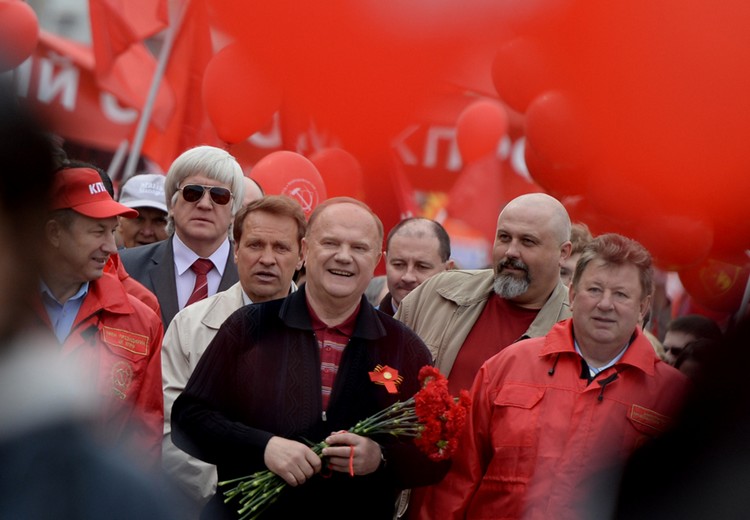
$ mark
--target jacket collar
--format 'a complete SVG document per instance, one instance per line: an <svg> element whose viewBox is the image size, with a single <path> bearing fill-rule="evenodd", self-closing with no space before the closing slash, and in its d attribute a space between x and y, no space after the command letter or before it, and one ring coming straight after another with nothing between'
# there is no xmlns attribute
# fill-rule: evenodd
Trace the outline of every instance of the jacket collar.
<svg viewBox="0 0 750 520"><path fill-rule="evenodd" d="M287 326L312 332L313 328L306 301L306 285L302 284L297 291L291 294L284 299L278 315ZM366 296L361 295L360 309L352 337L362 338L368 340L374 340L385 336L386 332L374 307L367 301Z"/></svg>
<svg viewBox="0 0 750 520"><path fill-rule="evenodd" d="M203 325L211 329L218 330L231 312L238 309L244 305L242 294L242 288L240 282L238 282L225 291L219 293L209 298L212 300L208 302L208 307L201 321Z"/></svg>
<svg viewBox="0 0 750 520"><path fill-rule="evenodd" d="M460 306L470 306L479 302L486 300L493 290L494 277L494 273L492 269L469 271L475 275L471 277L457 279L437 289L438 294Z"/></svg>
<svg viewBox="0 0 750 520"><path fill-rule="evenodd" d="M639 369L648 375L654 375L656 362L659 361L649 341L639 328L636 328L635 335L631 343L617 365L629 365ZM539 355L543 357L563 353L568 353L579 356L575 349L573 341L573 326L572 317L556 324L547 335Z"/></svg>

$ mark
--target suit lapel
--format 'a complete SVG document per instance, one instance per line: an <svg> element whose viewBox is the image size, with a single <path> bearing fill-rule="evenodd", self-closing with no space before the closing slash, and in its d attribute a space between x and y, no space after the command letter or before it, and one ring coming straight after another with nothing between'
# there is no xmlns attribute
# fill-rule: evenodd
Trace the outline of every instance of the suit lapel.
<svg viewBox="0 0 750 520"><path fill-rule="evenodd" d="M164 245L155 250L151 260L156 264L150 273L151 281L160 304L164 326L165 330L179 309L178 304L175 277L174 256L172 243L174 239L171 237L162 243Z"/></svg>

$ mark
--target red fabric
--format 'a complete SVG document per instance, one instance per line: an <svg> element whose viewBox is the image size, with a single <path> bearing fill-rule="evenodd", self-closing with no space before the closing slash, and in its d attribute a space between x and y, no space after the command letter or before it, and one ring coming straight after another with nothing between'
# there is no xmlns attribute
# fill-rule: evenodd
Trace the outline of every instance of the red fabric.
<svg viewBox="0 0 750 520"><path fill-rule="evenodd" d="M492 295L488 300L481 314L460 349L449 375L449 390L452 395L457 395L460 390L470 388L479 369L485 361L516 341L526 332L540 310L530 310L519 307L505 299Z"/></svg>
<svg viewBox="0 0 750 520"><path fill-rule="evenodd" d="M156 68L156 60L144 44L144 40L166 28L168 24L167 6L165 0L89 0L90 19L92 38L92 45L95 61L94 73L100 86L105 90L112 93L125 105L139 109L143 108ZM171 96L167 89L162 87L159 91L152 115L153 122L161 127L165 126L173 108Z"/></svg>
<svg viewBox="0 0 750 520"><path fill-rule="evenodd" d="M213 47L205 0L191 0L187 10L184 14L166 69L164 81L174 95L175 109L167 125L162 128L150 125L143 147L143 153L167 171L173 160L184 151L198 145L211 145L221 147L226 146L217 135L206 113L202 98L202 85L205 68L213 56Z"/></svg>
<svg viewBox="0 0 750 520"><path fill-rule="evenodd" d="M61 354L77 363L91 376L89 381L93 388L103 399L99 425L107 441L119 443L137 451L144 463L157 470L160 466L163 425L163 398L161 376L161 345L163 337L163 328L160 317L143 303L126 293L116 274L106 271L100 279L92 281L69 335L61 347ZM38 315L50 330L53 330L40 298L36 305Z"/></svg>
<svg viewBox="0 0 750 520"><path fill-rule="evenodd" d="M546 337L529 339L512 345L486 363L479 372L471 391L471 410L449 473L439 484L428 489L418 518L443 520L484 518L576 520L586 515L575 508L586 504L587 484L597 472L623 461L636 448L664 431L679 411L687 388L687 378L677 370L658 359L648 339L638 330L634 340L619 362L600 373L591 384L581 377L581 358L575 351L572 339L572 320L566 320L555 325ZM603 387L599 382L610 381Z"/></svg>
<svg viewBox="0 0 750 520"><path fill-rule="evenodd" d="M323 405L323 410L326 410L344 350L354 331L357 316L359 312L359 305L355 310L345 321L334 327L329 327L317 316L312 307L308 303L308 307L314 332L319 346L321 365L321 393Z"/></svg>
<svg viewBox="0 0 750 520"><path fill-rule="evenodd" d="M119 56L128 50L132 45L140 42L164 29L168 24L167 6L165 0L89 0L89 9L92 37L92 45L96 60L96 69L98 74L103 74L111 70Z"/></svg>
<svg viewBox="0 0 750 520"><path fill-rule="evenodd" d="M199 258L191 265L191 269L196 275L195 285L191 294L185 306L188 306L198 301L205 299L208 295L208 281L207 274L214 266L211 260Z"/></svg>
<svg viewBox="0 0 750 520"><path fill-rule="evenodd" d="M95 63L93 53L90 48L40 30L39 43L30 60L17 70L15 77L18 92L49 125L51 131L69 140L107 150L116 150L123 140L131 139L138 116L137 110L142 106L146 99L156 64L152 56L143 48L127 56L107 76L97 78L94 72ZM165 124L173 108L174 101L168 87L161 85L155 104L154 123Z"/></svg>
<svg viewBox="0 0 750 520"><path fill-rule="evenodd" d="M105 271L116 274L127 292L132 295L152 309L161 320L161 309L157 297L147 288L128 274L120 260L119 254L114 254L109 256Z"/></svg>

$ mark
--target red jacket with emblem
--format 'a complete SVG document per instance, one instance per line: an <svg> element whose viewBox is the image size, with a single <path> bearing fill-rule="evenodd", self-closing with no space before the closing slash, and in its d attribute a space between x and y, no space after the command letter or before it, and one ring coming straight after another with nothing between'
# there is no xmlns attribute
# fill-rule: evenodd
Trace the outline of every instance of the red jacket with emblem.
<svg viewBox="0 0 750 520"><path fill-rule="evenodd" d="M680 372L658 359L648 339L638 330L633 341L619 362L598 374L591 383L582 376L582 358L574 349L571 319L556 324L546 337L534 338L514 344L488 360L482 367L473 384L471 413L450 471L441 483L429 490L419 518L578 519L582 514L575 509L586 503L585 489L597 472L620 463L639 445L662 432L680 408L688 382Z"/></svg>
<svg viewBox="0 0 750 520"><path fill-rule="evenodd" d="M70 333L61 347L61 354L81 365L86 373L90 373L92 389L102 398L103 410L100 416L100 425L106 440L137 450L152 467L159 467L163 426L163 398L161 376L161 348L163 329L160 317L145 304L126 292L116 273L105 272L101 278L90 282L89 290L76 317ZM48 316L39 300L36 306L38 315L48 328L52 329Z"/></svg>

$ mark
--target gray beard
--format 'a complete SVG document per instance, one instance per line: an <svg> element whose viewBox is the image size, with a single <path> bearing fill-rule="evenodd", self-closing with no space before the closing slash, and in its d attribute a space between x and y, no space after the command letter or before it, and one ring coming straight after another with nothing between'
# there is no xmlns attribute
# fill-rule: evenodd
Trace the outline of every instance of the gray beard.
<svg viewBox="0 0 750 520"><path fill-rule="evenodd" d="M520 279L510 275L499 274L495 278L493 288L495 293L499 296L506 299L511 299L519 296L525 293L529 287L529 282L528 275Z"/></svg>

